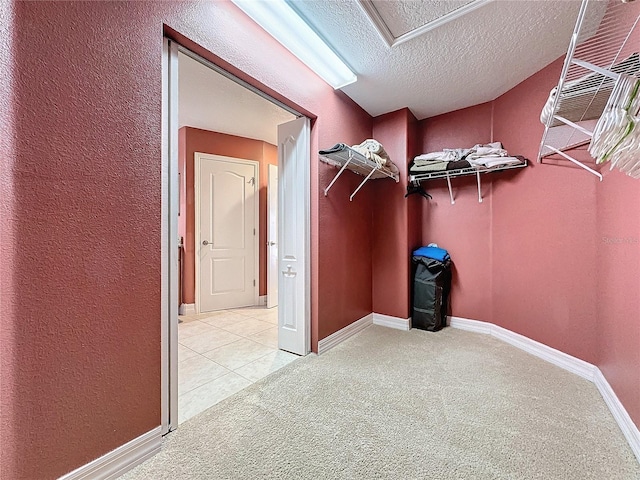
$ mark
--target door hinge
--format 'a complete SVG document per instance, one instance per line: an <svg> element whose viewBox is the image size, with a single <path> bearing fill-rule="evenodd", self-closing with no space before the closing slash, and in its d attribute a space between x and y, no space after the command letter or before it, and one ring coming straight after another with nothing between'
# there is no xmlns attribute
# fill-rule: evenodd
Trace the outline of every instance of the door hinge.
<svg viewBox="0 0 640 480"><path fill-rule="evenodd" d="M256 234L256 230L254 227L253 232L254 237Z"/></svg>
<svg viewBox="0 0 640 480"><path fill-rule="evenodd" d="M253 285L255 288L256 283L255 278L253 281Z"/></svg>

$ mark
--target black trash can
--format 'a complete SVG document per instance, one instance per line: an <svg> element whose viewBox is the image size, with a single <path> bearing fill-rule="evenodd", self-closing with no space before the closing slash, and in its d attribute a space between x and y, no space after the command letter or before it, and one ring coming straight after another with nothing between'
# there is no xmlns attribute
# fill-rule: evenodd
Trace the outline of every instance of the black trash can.
<svg viewBox="0 0 640 480"><path fill-rule="evenodd" d="M447 315L449 303L449 297L451 286L451 262L449 258L443 261L417 255L413 255L412 260L414 270L412 304L412 328L416 328L435 332L447 326Z"/></svg>

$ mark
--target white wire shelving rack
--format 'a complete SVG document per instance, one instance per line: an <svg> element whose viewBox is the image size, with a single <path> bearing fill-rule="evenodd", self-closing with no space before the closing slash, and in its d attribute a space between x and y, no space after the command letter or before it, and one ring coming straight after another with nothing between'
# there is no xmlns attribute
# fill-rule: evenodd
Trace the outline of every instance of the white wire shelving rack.
<svg viewBox="0 0 640 480"><path fill-rule="evenodd" d="M478 202L483 203L481 183L481 174L489 173L507 170L524 168L528 165L528 161L524 158L523 163L517 164L498 166L489 168L481 167L470 167L459 169L418 173L409 175L409 181L415 184L429 180L446 178L451 204L454 205L455 201L451 184L451 178L476 175L478 195Z"/></svg>
<svg viewBox="0 0 640 480"><path fill-rule="evenodd" d="M538 154L538 162L542 163L545 159L561 157L584 169L602 180L602 174L587 164L585 160L575 158L571 151L590 143L594 128L605 107L619 73L640 76L640 47L638 25L640 17L630 5L619 0L600 1L594 0L582 0L575 27L571 38L559 81L544 122L545 127Z"/></svg>
<svg viewBox="0 0 640 480"><path fill-rule="evenodd" d="M343 149L335 152L319 154L320 161L339 168L339 170L330 183L324 190L324 195L327 196L329 191L336 181L346 169L365 177L364 179L350 196L351 202L358 191L363 187L365 183L371 179L388 178L393 178L395 182L399 182L399 174L392 172L389 168L381 167L375 162L366 158L360 153L345 145Z"/></svg>

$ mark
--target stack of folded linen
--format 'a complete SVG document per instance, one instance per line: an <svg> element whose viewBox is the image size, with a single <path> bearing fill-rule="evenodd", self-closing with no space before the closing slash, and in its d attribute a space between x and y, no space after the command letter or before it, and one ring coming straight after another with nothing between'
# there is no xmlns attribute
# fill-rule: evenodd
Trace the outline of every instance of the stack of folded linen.
<svg viewBox="0 0 640 480"><path fill-rule="evenodd" d="M343 143L336 143L333 147L319 151L320 155L325 157L323 161L338 166L343 164L341 163L338 164L328 160L326 156L342 152L346 152L352 150L357 152L367 159L374 163L378 169L386 171L388 176L389 171L392 175L396 175L400 172L397 167L391 160L381 143L373 139L368 139L360 144L350 147Z"/></svg>
<svg viewBox="0 0 640 480"><path fill-rule="evenodd" d="M471 167L469 162L463 159L469 154L470 149L445 149L442 151L428 153L416 156L410 165L410 172L415 173L441 171Z"/></svg>
<svg viewBox="0 0 640 480"><path fill-rule="evenodd" d="M443 151L428 153L417 156L411 163L409 167L410 173L417 174L427 172L431 172L462 169L471 167L482 168L491 168L499 166L520 164L524 162L524 158L519 156L513 157L509 155L500 142L494 142L485 145L479 144L467 149L443 149Z"/></svg>

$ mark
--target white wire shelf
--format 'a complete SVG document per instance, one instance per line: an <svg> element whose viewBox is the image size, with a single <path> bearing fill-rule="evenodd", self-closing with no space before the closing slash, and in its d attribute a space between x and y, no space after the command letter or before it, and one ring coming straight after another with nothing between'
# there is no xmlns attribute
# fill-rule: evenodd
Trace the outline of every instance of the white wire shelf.
<svg viewBox="0 0 640 480"><path fill-rule="evenodd" d="M466 176L476 176L478 192L478 202L483 203L480 176L484 174L527 167L528 162L525 158L522 163L492 167L491 168L481 167L470 167L459 169L418 173L409 175L409 181L415 184L419 183L423 181L438 179L446 179L450 196L451 205L455 204L453 193L450 180L452 178Z"/></svg>
<svg viewBox="0 0 640 480"><path fill-rule="evenodd" d="M324 189L324 195L327 196L329 191L341 174L347 169L357 174L365 177L350 197L351 202L356 194L368 180L372 179L387 178L391 178L399 183L399 177L398 173L394 172L386 166L381 167L375 162L366 158L362 154L351 148L346 145L339 150L327 153L319 153L319 159L323 162L336 167L340 169L328 186Z"/></svg>
<svg viewBox="0 0 640 480"><path fill-rule="evenodd" d="M632 14L629 6L619 0L600 1L583 0L557 87L550 97L541 117L545 127L538 154L538 162L553 157L567 160L596 176L602 181L602 174L572 156L569 152L578 146L590 143L596 122L602 114L612 91L616 79L621 74L640 76L640 50L632 35L638 24L640 16Z"/></svg>

